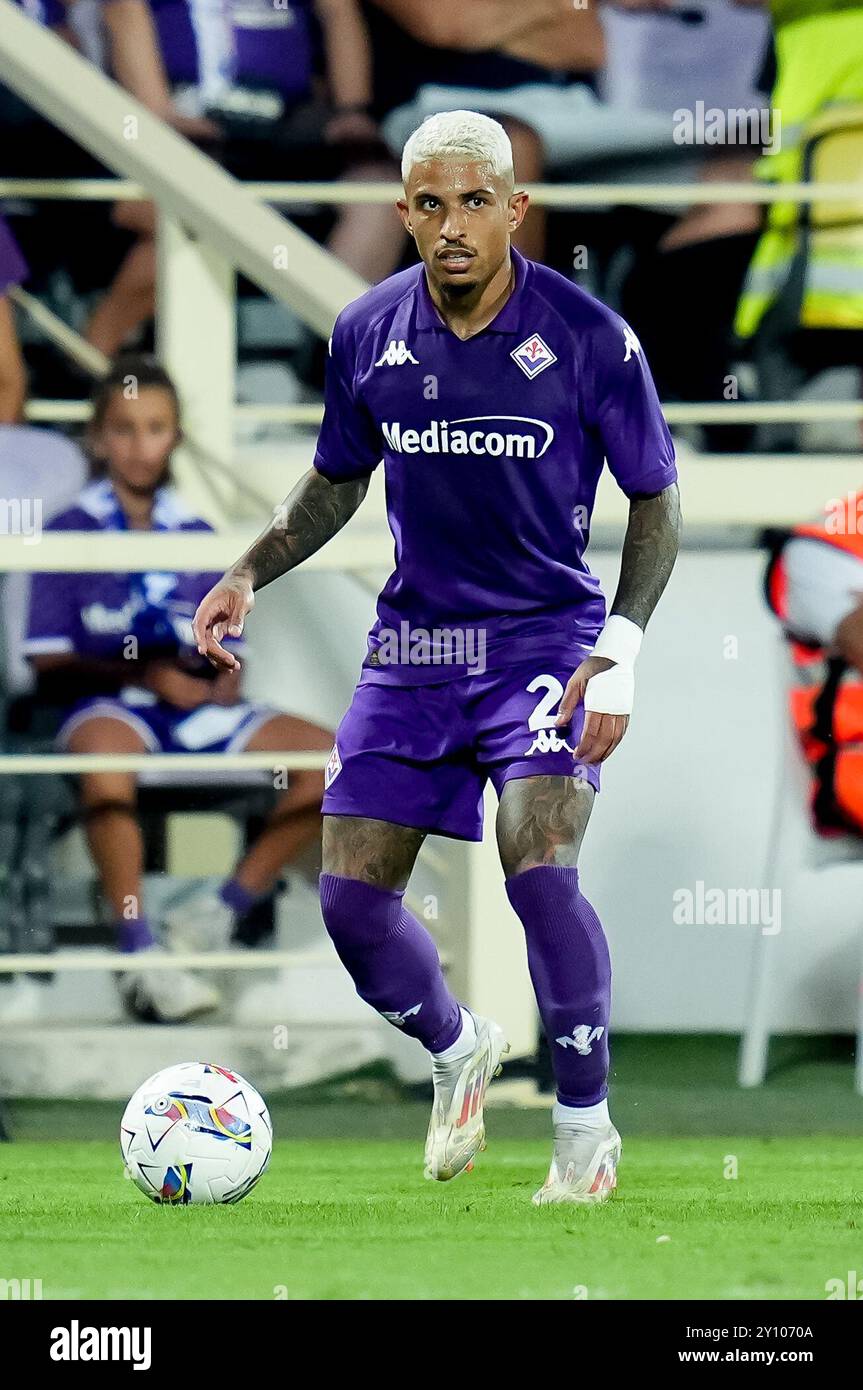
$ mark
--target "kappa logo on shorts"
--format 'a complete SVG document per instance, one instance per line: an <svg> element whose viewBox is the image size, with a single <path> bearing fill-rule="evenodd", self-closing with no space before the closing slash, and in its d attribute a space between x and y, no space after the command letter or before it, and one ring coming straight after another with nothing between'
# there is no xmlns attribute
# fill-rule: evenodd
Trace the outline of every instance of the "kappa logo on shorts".
<svg viewBox="0 0 863 1390"><path fill-rule="evenodd" d="M534 753L556 753L565 749L574 755L575 750L561 737L554 728L538 730L532 744L526 751L525 756L529 756Z"/></svg>
<svg viewBox="0 0 863 1390"><path fill-rule="evenodd" d="M545 343L539 335L534 334L509 354L528 378L532 379L546 368L557 361L557 357Z"/></svg>
<svg viewBox="0 0 863 1390"><path fill-rule="evenodd" d="M325 769L325 789L328 789L339 774L342 769L342 765L337 746L335 744Z"/></svg>

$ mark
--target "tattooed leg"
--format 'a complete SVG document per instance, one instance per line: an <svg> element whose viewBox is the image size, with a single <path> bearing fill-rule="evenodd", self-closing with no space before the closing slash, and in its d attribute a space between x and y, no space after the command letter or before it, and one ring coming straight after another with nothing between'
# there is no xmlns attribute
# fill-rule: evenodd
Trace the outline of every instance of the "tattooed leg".
<svg viewBox="0 0 863 1390"><path fill-rule="evenodd" d="M574 869L592 808L595 792L588 784L576 778L549 775L523 778L507 782L503 788L497 819L497 841L502 864L507 878L541 865L554 865Z"/></svg>
<svg viewBox="0 0 863 1390"><path fill-rule="evenodd" d="M323 873L351 878L388 890L401 891L405 889L418 854L426 835L425 831L371 818L325 815L323 819Z"/></svg>

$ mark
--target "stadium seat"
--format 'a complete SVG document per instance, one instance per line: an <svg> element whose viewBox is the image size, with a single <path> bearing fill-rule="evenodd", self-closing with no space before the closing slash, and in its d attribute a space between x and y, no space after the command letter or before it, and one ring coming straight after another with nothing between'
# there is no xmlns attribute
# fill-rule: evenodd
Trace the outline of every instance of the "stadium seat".
<svg viewBox="0 0 863 1390"><path fill-rule="evenodd" d="M782 720L782 738L777 754L777 766L763 883L782 892L784 901L795 902L794 887L803 869L821 871L839 864L860 862L863 875L863 838L853 834L823 835L814 831L810 810L810 770L804 758L790 712L789 691L796 673L791 661L787 641L777 627L776 642L777 687L787 716ZM767 1071L773 1009L776 962L783 933L771 935L759 931L753 946L744 1029L739 1057L738 1082L744 1088L763 1084ZM858 990L855 1089L863 1096L863 990Z"/></svg>
<svg viewBox="0 0 863 1390"><path fill-rule="evenodd" d="M0 799L0 941L5 949L50 950L54 926L49 920L45 862L49 846L72 804L61 779L50 777L30 778L3 778ZM83 485L88 471L85 456L75 444L53 431L22 426L0 426L0 492L7 501L35 499L41 506L41 513L28 519L38 531L45 520L70 502ZM0 744L5 751L26 752L49 746L52 727L43 718L35 722L31 706L32 672L21 651L29 597L29 574L16 572L3 576L0 696Z"/></svg>

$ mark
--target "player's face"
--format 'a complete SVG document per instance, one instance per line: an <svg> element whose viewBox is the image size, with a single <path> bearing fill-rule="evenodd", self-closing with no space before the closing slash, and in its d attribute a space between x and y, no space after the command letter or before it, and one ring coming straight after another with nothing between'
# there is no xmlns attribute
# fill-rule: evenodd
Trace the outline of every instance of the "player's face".
<svg viewBox="0 0 863 1390"><path fill-rule="evenodd" d="M495 174L486 162L455 158L423 161L414 165L405 184L405 197L396 204L405 226L415 240L430 281L444 299L459 299L483 290L506 259L511 233L520 225L527 207L527 194L513 192L508 181Z"/></svg>
<svg viewBox="0 0 863 1390"><path fill-rule="evenodd" d="M93 441L95 454L106 461L110 478L121 483L133 492L145 495L153 492L160 485L168 469L171 453L178 441L178 422L175 404L170 392L161 387L149 387L141 389L136 399L126 399L120 390L113 392L105 411L101 427Z"/></svg>

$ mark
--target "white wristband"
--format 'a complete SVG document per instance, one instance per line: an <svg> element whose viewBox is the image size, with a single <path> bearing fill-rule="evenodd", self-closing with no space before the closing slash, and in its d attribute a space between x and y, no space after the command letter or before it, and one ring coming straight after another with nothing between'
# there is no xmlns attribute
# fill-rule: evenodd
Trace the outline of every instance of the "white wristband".
<svg viewBox="0 0 863 1390"><path fill-rule="evenodd" d="M643 638L643 631L637 624L620 615L610 615L593 648L593 655L603 657L615 662L620 666L631 670L634 666Z"/></svg>

